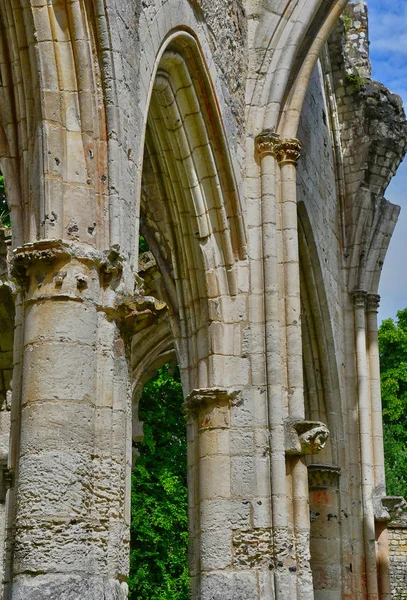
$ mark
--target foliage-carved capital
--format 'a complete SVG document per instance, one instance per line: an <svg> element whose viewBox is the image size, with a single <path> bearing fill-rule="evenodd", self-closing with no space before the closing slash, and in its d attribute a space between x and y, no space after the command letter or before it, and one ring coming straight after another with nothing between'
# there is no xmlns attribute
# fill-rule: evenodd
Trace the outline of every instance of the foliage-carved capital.
<svg viewBox="0 0 407 600"><path fill-rule="evenodd" d="M294 138L290 138L285 140L282 144L282 153L280 158L278 159L279 163L290 163L296 165L299 160L301 155L302 143L298 139Z"/></svg>
<svg viewBox="0 0 407 600"><path fill-rule="evenodd" d="M119 281L122 274L124 260L117 245L103 252L84 244L69 242L58 239L48 239L30 243L15 249L12 254L11 263L11 276L22 289L26 289L29 284L30 278L40 279L52 267L57 264L68 263L73 260L97 269L100 273L102 285L108 285L112 280ZM55 273L55 287L60 288L65 276L65 272ZM77 287L83 286L83 282L79 281Z"/></svg>
<svg viewBox="0 0 407 600"><path fill-rule="evenodd" d="M261 157L268 155L274 156L276 160L280 160L283 152L282 141L278 133L276 133L274 129L267 129L255 137L255 145L256 153Z"/></svg>
<svg viewBox="0 0 407 600"><path fill-rule="evenodd" d="M132 295L118 295L115 300L114 306L101 308L106 314L110 321L115 321L123 337L126 341L130 341L135 334L152 325L160 315L164 313L167 309L166 303L152 296Z"/></svg>
<svg viewBox="0 0 407 600"><path fill-rule="evenodd" d="M279 134L273 129L266 129L255 138L255 147L257 155L261 157L268 155L274 156L278 163L283 164L291 163L296 165L300 158L302 146L301 142L295 138L289 138L282 140Z"/></svg>

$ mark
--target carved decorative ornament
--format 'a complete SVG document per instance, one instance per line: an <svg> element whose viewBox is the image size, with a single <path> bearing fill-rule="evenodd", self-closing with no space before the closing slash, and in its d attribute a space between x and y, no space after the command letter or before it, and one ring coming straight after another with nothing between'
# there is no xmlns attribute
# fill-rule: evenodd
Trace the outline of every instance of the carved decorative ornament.
<svg viewBox="0 0 407 600"><path fill-rule="evenodd" d="M83 263L93 264L97 266L105 282L109 282L112 278L120 278L123 268L124 259L120 254L119 248L115 246L106 251L100 251L78 243L74 243L56 239L50 239L26 244L13 250L11 275L20 286L26 287L28 280L28 273L30 269L34 269L44 263L52 263L60 259L66 259L67 262L73 259ZM57 287L60 280L56 281Z"/></svg>
<svg viewBox="0 0 407 600"><path fill-rule="evenodd" d="M377 312L379 308L380 300L380 295L376 294L368 294L367 297L367 305L366 307L368 312Z"/></svg>
<svg viewBox="0 0 407 600"><path fill-rule="evenodd" d="M282 140L278 134L272 129L266 129L255 138L255 143L256 153L260 156L270 155L274 156L276 160L280 160L280 158L283 154Z"/></svg>
<svg viewBox="0 0 407 600"><path fill-rule="evenodd" d="M375 519L378 521L382 521L390 523L393 522L399 522L405 524L407 521L407 502L403 497L399 496L384 496L386 497L374 498L374 503Z"/></svg>
<svg viewBox="0 0 407 600"><path fill-rule="evenodd" d="M297 164L301 154L302 144L297 138L291 138L282 140L279 134L274 131L274 129L266 129L256 137L255 142L256 153L261 157L267 155L272 155L280 163L288 163Z"/></svg>
<svg viewBox="0 0 407 600"><path fill-rule="evenodd" d="M285 425L286 447L286 453L290 455L309 455L319 453L324 447L330 435L329 429L324 423L317 421L310 421L303 420L299 421L287 421Z"/></svg>
<svg viewBox="0 0 407 600"><path fill-rule="evenodd" d="M283 149L283 156L279 160L280 164L281 162L288 163L292 163L296 165L301 155L302 144L299 140L295 138L291 138L284 141L282 145Z"/></svg>
<svg viewBox="0 0 407 600"><path fill-rule="evenodd" d="M353 303L355 307L361 307L365 308L366 307L367 297L367 292L363 290L353 290L352 295Z"/></svg>

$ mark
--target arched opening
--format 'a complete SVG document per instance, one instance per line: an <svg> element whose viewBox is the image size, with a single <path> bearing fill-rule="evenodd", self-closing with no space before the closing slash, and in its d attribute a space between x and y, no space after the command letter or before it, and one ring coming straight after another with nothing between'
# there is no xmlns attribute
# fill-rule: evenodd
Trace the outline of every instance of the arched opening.
<svg viewBox="0 0 407 600"><path fill-rule="evenodd" d="M217 102L196 41L190 34L182 32L170 39L160 58L152 88L146 126L141 188L140 231L151 252L140 256L139 273L143 280L143 293L159 299L165 306L153 327L135 336L132 346L133 373L137 388L133 398L133 437L137 444L142 436L142 426L137 415L138 409L143 414L144 408L140 404L140 381L145 382L147 375L166 362L171 353L178 361L184 400L198 390L222 392L221 402L225 402L227 387L247 384L247 366L234 339L241 327L236 298L238 287L236 264L244 255L246 246L239 199ZM203 462L199 439L203 430L192 416L188 423L187 445L188 481L189 563L192 597L199 597L201 585L200 573L205 566L201 560L202 533L210 528L206 520L216 517L216 510L201 510L202 504L211 505L214 499L201 496L199 481L217 460L226 461L224 455ZM226 360L236 360L235 372L225 368ZM215 444L205 452L218 452ZM219 402L215 393L209 402ZM229 311L228 320L224 318L224 311ZM225 472L225 478L230 472L230 466Z"/></svg>

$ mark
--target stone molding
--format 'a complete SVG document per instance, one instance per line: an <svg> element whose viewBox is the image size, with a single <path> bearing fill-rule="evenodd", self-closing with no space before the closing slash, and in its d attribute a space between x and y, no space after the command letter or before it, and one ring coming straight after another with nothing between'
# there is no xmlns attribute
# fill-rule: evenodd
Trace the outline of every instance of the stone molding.
<svg viewBox="0 0 407 600"><path fill-rule="evenodd" d="M295 138L281 139L279 134L272 129L266 129L255 138L255 144L256 152L260 157L268 155L274 156L278 163L293 163L295 166L300 158L302 145L300 141Z"/></svg>
<svg viewBox="0 0 407 600"><path fill-rule="evenodd" d="M337 491L339 490L339 481L341 472L341 468L333 465L317 464L310 464L308 467L308 475L309 489L333 489Z"/></svg>
<svg viewBox="0 0 407 600"><path fill-rule="evenodd" d="M323 422L316 421L299 420L301 421L285 421L285 447L286 454L299 456L317 454L323 449L330 435L329 429Z"/></svg>

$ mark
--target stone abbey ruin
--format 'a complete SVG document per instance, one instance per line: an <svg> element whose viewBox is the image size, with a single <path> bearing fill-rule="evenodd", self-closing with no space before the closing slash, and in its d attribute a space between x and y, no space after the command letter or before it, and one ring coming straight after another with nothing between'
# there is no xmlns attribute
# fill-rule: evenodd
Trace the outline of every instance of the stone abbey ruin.
<svg viewBox="0 0 407 600"><path fill-rule="evenodd" d="M127 597L132 441L143 436L137 405L141 390L153 373L175 356L181 370L188 437L189 531L191 598L195 600L385 600L407 598L407 537L403 528L403 499L386 496L385 486L377 325L379 275L399 211L383 195L406 151L407 125L400 99L370 77L366 3L346 0L0 0L0 169L4 176L13 228L0 231L0 555L3 600L123 600ZM151 252L138 256L139 234L146 239Z"/></svg>

